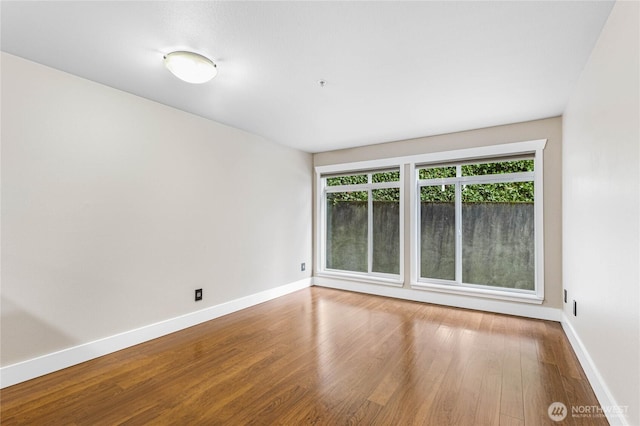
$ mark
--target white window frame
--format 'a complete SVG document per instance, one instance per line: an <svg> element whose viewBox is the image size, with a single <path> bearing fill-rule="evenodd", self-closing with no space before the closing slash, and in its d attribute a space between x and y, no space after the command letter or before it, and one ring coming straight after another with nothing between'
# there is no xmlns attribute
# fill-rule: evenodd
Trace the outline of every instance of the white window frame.
<svg viewBox="0 0 640 426"><path fill-rule="evenodd" d="M404 231L404 216L405 192L409 195L410 220L409 285L411 289L518 302L541 304L544 299L544 231L543 152L547 139L526 141L392 158L315 167L316 177L315 197L316 201L316 227L315 231L316 251L316 276L329 277L403 287L405 274ZM513 289L489 288L485 286L458 286L447 283L425 282L419 279L419 200L417 188L416 165L435 164L447 162L454 163L473 160L479 162L485 159L532 154L534 161L534 186L535 202L534 206L535 246L535 291L513 291ZM362 273L350 273L325 269L325 221L324 190L321 175L334 174L349 174L386 169L398 167L400 171L400 250L401 254L400 275L394 279ZM405 170L407 166L412 180L405 184Z"/></svg>
<svg viewBox="0 0 640 426"><path fill-rule="evenodd" d="M368 167L362 168L366 165L362 163L343 164L336 166L316 167L317 230L317 255L318 275L387 285L399 287L403 285L404 280L404 167L398 164L390 164L387 160L377 162L368 162ZM326 221L326 205L325 198L327 193L351 191L365 191L369 192L368 203L368 223L373 224L373 213L371 191L386 188L398 188L400 197L399 206L399 274L391 274L372 271L373 259L373 228L368 225L368 257L367 262L368 272L346 271L326 268L326 240L327 236ZM368 183L364 184L332 186L327 186L325 176L368 174ZM398 169L400 177L398 182L385 182L373 183L371 175L389 170Z"/></svg>
<svg viewBox="0 0 640 426"><path fill-rule="evenodd" d="M413 179L410 195L411 221L411 288L416 289L508 300L520 301L540 304L544 299L544 271L543 184L543 151L547 139L429 154L413 158L410 167ZM461 282L426 278L420 278L420 207L418 170L426 165L448 163L496 161L501 157L513 157L518 155L533 156L534 172L514 173L507 178L503 175L489 175L441 179L443 184L453 184L457 182L482 183L490 183L510 181L533 181L535 198L534 205L534 227L535 262L534 291L467 284ZM456 223L456 280L461 276L461 241L460 224ZM456 221L459 221L461 204L459 190L456 189Z"/></svg>

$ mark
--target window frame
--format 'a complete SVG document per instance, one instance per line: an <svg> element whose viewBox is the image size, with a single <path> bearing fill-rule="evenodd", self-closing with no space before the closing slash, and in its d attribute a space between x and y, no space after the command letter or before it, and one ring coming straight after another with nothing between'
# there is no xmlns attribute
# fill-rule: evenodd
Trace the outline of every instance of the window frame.
<svg viewBox="0 0 640 426"><path fill-rule="evenodd" d="M417 187L417 199L421 199L421 188L433 186L448 185L453 185L455 189L455 276L453 280L429 277L423 277L421 272L421 256L422 252L421 241L422 232L421 221L417 219L417 230L418 258L416 262L418 271L416 275L418 283L413 285L417 287L425 283L438 284L483 289L499 289L499 291L506 291L527 294L535 293L535 290L529 290L463 282L463 251L462 212L464 204L462 191L466 185L476 185L506 183L534 182L535 176L535 159L530 153L515 158L511 156L505 157L499 157L478 161L466 161L453 164L448 162L445 166L456 167L456 177L425 179L420 179L419 170L433 166L442 166L441 163L416 165L414 170ZM534 160L534 172L520 172L467 176L463 176L462 165L469 164L493 163L503 161L515 161L518 160ZM417 202L417 218L421 217L421 202ZM534 186L534 213L536 199ZM535 229L534 231L534 245L535 243Z"/></svg>
<svg viewBox="0 0 640 426"><path fill-rule="evenodd" d="M349 280L367 283L382 284L419 291L427 291L475 297L535 304L541 304L544 300L544 187L543 151L548 139L539 139L518 142L390 158L321 166L315 166L315 194L316 208L315 245L316 249L315 262L316 267L315 276ZM463 286L452 285L448 283L426 282L419 280L419 237L418 230L419 207L418 184L416 166L422 167L427 164L458 163L471 161L475 162L519 155L533 155L534 165L534 186L535 202L534 206L535 282L535 290L531 292L471 285ZM400 275L393 279L368 274L329 270L325 269L325 254L326 216L322 175L353 174L357 172L375 172L392 168L400 168ZM409 223L409 231L405 230L405 195L408 195ZM405 252L405 232L409 232L409 250L408 257ZM405 274L408 279L405 285Z"/></svg>
<svg viewBox="0 0 640 426"><path fill-rule="evenodd" d="M317 272L318 276L336 277L347 279L401 287L404 282L404 206L405 202L404 175L404 167L397 164L389 164L383 161L376 167L363 169L361 164L316 167L317 218L317 238L318 242L317 263ZM349 271L326 268L327 227L326 222L327 215L326 206L326 193L367 191L369 195L367 199L368 209L367 272ZM386 189L389 188L399 188L399 275L373 271L373 202L372 191L378 189ZM367 174L367 184L340 185L330 186L326 184L326 179L332 177L350 175ZM373 174L389 171L399 171L399 180L392 182L373 182Z"/></svg>
<svg viewBox="0 0 640 426"><path fill-rule="evenodd" d="M411 272L410 285L412 289L425 290L463 295L541 304L544 299L544 265L543 180L544 176L543 165L543 151L547 139L428 154L412 158L410 169L412 177L412 188L410 192L411 226ZM457 166L461 163L477 163L499 161L502 157L506 160L519 156L531 156L534 162L534 172L522 172L505 175L500 174L490 175L466 176L440 179L441 184L456 184L456 281L461 275L461 238L459 221L461 217L461 195L460 186L466 182L470 184L506 182L531 181L531 173L534 186L534 251L535 255L534 278L534 291L527 290L485 286L432 278L421 278L420 273L420 183L428 180L420 180L418 170L430 165L437 166L447 163Z"/></svg>

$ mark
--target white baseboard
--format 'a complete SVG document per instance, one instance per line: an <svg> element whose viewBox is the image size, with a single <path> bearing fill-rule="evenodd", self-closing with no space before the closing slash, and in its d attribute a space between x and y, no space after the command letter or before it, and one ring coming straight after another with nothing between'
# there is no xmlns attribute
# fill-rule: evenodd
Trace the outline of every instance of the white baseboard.
<svg viewBox="0 0 640 426"><path fill-rule="evenodd" d="M0 388L4 388L114 352L211 320L285 295L312 285L312 278L307 278L302 280L237 299L129 331L48 354L4 367L0 368Z"/></svg>
<svg viewBox="0 0 640 426"><path fill-rule="evenodd" d="M484 311L533 318L560 322L562 318L562 310L560 309L537 305L507 301L473 297L420 290L364 283L325 277L313 277L313 285L376 295L449 306Z"/></svg>
<svg viewBox="0 0 640 426"><path fill-rule="evenodd" d="M604 380L592 358L564 312L563 311L561 324L578 359L588 379L601 407L619 407ZM613 426L628 426L629 424L623 415L612 413L605 411L609 423Z"/></svg>

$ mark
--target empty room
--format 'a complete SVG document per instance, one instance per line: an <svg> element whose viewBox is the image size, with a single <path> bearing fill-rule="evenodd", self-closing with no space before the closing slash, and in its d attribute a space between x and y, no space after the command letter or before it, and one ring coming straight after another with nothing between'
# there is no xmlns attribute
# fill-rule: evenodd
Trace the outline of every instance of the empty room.
<svg viewBox="0 0 640 426"><path fill-rule="evenodd" d="M0 2L1 187L0 200L0 424L5 425L114 425L118 424L229 425L640 425L640 1L4 1Z"/></svg>

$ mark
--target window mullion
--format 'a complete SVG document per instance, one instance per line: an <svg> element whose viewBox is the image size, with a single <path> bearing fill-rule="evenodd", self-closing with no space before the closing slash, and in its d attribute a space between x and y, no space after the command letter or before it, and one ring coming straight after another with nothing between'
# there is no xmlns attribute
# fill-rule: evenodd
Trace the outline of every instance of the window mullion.
<svg viewBox="0 0 640 426"><path fill-rule="evenodd" d="M470 176L460 177L458 180L464 184L472 184L478 183L482 184L501 183L522 182L533 181L535 174L532 172L524 172L520 173L497 174L489 175L484 175Z"/></svg>
<svg viewBox="0 0 640 426"><path fill-rule="evenodd" d="M400 188L400 183L401 182L398 181L394 182L381 182L371 183L370 186L373 189L383 189L396 188Z"/></svg>
<svg viewBox="0 0 640 426"><path fill-rule="evenodd" d="M418 180L418 184L421 186L430 186L445 185L449 185L454 184L460 180L460 178L456 177L449 177L449 178L427 179L422 179Z"/></svg>
<svg viewBox="0 0 640 426"><path fill-rule="evenodd" d="M462 284L462 206L462 185L459 179L455 185L455 233L456 237L455 246L455 280L457 284ZM456 172L457 178L461 178L461 165L456 165Z"/></svg>
<svg viewBox="0 0 640 426"><path fill-rule="evenodd" d="M421 197L421 186L418 179L419 175L418 169L413 164L412 175L412 179L416 182L412 184L415 200L414 208L412 212L413 216L412 220L415 225L415 235L413 232L411 237L415 238L415 250L412 254L411 262L415 263L413 269L415 272L415 277L411 277L418 281L422 275L421 267L422 253L422 224L421 218L422 214Z"/></svg>
<svg viewBox="0 0 640 426"><path fill-rule="evenodd" d="M367 252L368 257L367 261L368 265L368 273L371 274L373 270L373 213L373 190L369 186L368 193L368 207L367 205L368 215L368 254ZM373 182L372 181L372 175L369 173L368 178L369 183Z"/></svg>
<svg viewBox="0 0 640 426"><path fill-rule="evenodd" d="M368 190L371 186L367 183L367 184L342 185L330 186L325 186L325 193L344 192L357 192L364 191Z"/></svg>
<svg viewBox="0 0 640 426"><path fill-rule="evenodd" d="M323 178L320 181L320 187L322 194L321 200L322 204L319 209L320 213L320 219L321 232L320 245L321 243L320 256L320 263L323 270L327 268L327 259L326 252L328 235L327 212L327 201L326 182Z"/></svg>

